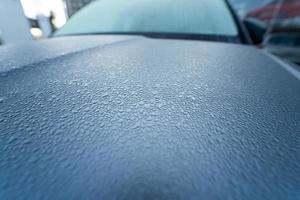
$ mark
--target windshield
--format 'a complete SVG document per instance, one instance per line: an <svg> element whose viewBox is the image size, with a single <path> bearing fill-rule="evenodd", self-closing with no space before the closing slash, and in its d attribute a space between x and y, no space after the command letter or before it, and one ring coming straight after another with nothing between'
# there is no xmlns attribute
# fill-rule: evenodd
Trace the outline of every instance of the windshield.
<svg viewBox="0 0 300 200"><path fill-rule="evenodd" d="M90 34L113 33L159 33L190 34L236 37L238 36L238 30L234 20L226 4L223 0L96 0L73 16L66 25L55 33L56 36L65 35Z"/></svg>

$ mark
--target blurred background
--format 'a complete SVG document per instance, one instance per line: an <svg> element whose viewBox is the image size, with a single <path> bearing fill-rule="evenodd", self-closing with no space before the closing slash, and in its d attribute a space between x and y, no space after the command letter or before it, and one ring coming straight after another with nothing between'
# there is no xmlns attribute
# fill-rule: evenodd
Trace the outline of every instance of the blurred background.
<svg viewBox="0 0 300 200"><path fill-rule="evenodd" d="M63 26L72 15L85 6L94 0L1 0L0 5L0 45L32 41L50 37L53 32ZM256 46L259 48L263 48L272 53L296 63L300 63L300 0L229 0L229 1L239 18L243 21L247 19L254 20L258 24L267 29L262 43Z"/></svg>

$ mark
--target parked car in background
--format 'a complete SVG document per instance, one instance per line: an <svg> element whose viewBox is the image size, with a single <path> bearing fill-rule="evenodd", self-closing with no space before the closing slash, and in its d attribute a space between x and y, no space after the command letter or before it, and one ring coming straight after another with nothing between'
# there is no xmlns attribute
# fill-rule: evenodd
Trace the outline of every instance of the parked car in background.
<svg viewBox="0 0 300 200"><path fill-rule="evenodd" d="M264 49L265 49L271 53L278 56L282 58L298 64L300 64L300 33L275 33L268 35L264 40L262 45Z"/></svg>

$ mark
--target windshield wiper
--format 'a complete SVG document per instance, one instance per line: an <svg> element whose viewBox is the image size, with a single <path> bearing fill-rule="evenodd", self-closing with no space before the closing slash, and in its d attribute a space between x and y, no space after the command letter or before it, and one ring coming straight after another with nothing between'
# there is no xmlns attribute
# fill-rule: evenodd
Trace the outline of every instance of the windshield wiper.
<svg viewBox="0 0 300 200"><path fill-rule="evenodd" d="M222 42L239 43L240 43L239 37L235 36L215 35L208 34L204 34L184 33L178 33L158 32L103 32L95 33L97 32L93 32L91 33L79 33L60 35L55 35L54 33L54 37L67 36L89 35L133 35L142 36L150 38L168 39L172 39L193 40L214 41Z"/></svg>

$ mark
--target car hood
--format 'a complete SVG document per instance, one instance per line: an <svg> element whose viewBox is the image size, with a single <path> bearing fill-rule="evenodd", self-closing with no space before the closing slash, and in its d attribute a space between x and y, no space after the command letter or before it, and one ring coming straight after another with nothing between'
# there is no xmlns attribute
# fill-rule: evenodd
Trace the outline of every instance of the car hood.
<svg viewBox="0 0 300 200"><path fill-rule="evenodd" d="M154 39L137 36L79 36L81 37L56 38L36 43L4 47L0 47L0 199L201 199L296 199L300 197L299 187L300 183L300 81L279 62L267 54L253 47L210 42Z"/></svg>

